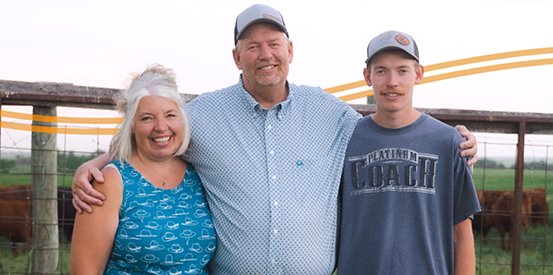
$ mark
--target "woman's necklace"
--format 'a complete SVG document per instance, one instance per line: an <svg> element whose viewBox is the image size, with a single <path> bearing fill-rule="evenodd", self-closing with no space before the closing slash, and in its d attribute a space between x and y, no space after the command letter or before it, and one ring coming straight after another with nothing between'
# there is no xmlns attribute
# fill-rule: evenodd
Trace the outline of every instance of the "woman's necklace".
<svg viewBox="0 0 553 275"><path fill-rule="evenodd" d="M147 165L144 163L140 157L141 156L137 156L140 161L144 166L145 169L153 175L158 178L162 181L162 185L165 186L166 186L166 182L165 179L159 176L149 169ZM173 171L174 162L175 162L174 158L172 158L171 167L170 171Z"/></svg>

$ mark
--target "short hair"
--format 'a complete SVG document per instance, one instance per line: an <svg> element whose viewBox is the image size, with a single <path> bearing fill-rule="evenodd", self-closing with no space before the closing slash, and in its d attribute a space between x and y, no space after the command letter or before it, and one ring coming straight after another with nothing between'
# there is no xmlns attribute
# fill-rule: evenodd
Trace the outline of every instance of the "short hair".
<svg viewBox="0 0 553 275"><path fill-rule="evenodd" d="M405 51L397 49L388 49L390 50L385 50L380 52L371 58L366 64L367 68L370 74L371 69L370 66L371 65L373 60L379 55L384 53L391 54L395 54L402 55L407 59L412 59L414 62L415 66L415 70L417 73L420 69L420 64L417 60L407 53Z"/></svg>
<svg viewBox="0 0 553 275"><path fill-rule="evenodd" d="M119 129L112 139L110 145L110 159L130 162L131 155L136 149L136 141L133 134L134 124L134 120L140 99L147 96L158 96L174 102L177 106L182 119L183 131L183 139L180 146L172 155L177 156L184 154L188 147L190 140L190 135L188 119L184 110L184 102L178 91L175 73L170 69L158 64L153 64L140 74L131 74L130 84L127 89L122 90L113 98L116 103L116 109L125 117Z"/></svg>

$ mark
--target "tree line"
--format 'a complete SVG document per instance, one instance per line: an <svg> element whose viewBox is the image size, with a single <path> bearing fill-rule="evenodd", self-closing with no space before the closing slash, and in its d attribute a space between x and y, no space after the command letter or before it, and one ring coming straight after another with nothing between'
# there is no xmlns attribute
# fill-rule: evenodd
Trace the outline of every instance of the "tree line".
<svg viewBox="0 0 553 275"><path fill-rule="evenodd" d="M58 172L64 174L70 174L74 173L77 168L82 164L87 161L92 159L99 155L103 154L105 152L99 151L99 152L87 154L83 154L72 152L57 152L57 162ZM0 159L0 173L10 173L12 170L26 166L30 166L31 164L30 156L22 156L18 155L14 158L4 158Z"/></svg>
<svg viewBox="0 0 553 275"><path fill-rule="evenodd" d="M490 159L484 159L480 160L480 158L477 163L473 166L476 168L480 168L501 169L515 169L515 164L513 164L507 167L503 163ZM527 162L524 163L524 169L539 170L553 170L553 163L547 163L546 161L542 160L541 161Z"/></svg>

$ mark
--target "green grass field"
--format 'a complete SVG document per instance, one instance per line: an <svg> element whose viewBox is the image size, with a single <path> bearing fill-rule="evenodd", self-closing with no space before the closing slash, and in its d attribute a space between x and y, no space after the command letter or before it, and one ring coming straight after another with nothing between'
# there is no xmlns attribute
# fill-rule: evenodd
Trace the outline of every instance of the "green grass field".
<svg viewBox="0 0 553 275"><path fill-rule="evenodd" d="M523 232L521 245L520 264L521 262L520 274L553 274L553 230L549 227L545 227L533 225L527 231ZM477 262L476 265L476 274L511 274L511 268L512 256L511 251L506 251L501 249L501 242L497 229L493 228L484 241L480 235L475 235L475 250Z"/></svg>
<svg viewBox="0 0 553 275"><path fill-rule="evenodd" d="M490 169L474 168L473 179L476 189L493 190L514 190L514 183L515 171L512 169ZM529 189L537 187L545 187L546 178L548 181L547 191L549 192L553 191L553 171L535 170L525 170L523 181L523 189Z"/></svg>
<svg viewBox="0 0 553 275"><path fill-rule="evenodd" d="M31 274L32 252L25 253L20 255L16 257L13 256L10 248L4 246L9 245L7 237L0 237L0 274ZM60 235L60 239L59 260L57 270L58 274L69 274L70 268L69 262L70 258L70 247L71 243L64 238L63 235Z"/></svg>
<svg viewBox="0 0 553 275"><path fill-rule="evenodd" d="M553 228L533 225L522 234L520 274L553 274ZM486 240L482 240L481 236L475 234L476 274L511 274L511 266L512 256L511 252L502 250L497 229L493 228ZM475 168L473 177L476 189L495 190L514 190L514 169L487 169ZM31 252L17 257L13 257L6 238L0 238L0 274L7 273L30 273ZM523 189L530 189L536 187L545 187L547 181L547 190L552 193L547 196L549 204L553 203L553 171L533 170L525 170ZM60 263L57 271L64 274L69 274L70 244L62 237L60 244ZM30 175L23 175L1 174L0 185L21 184L30 184L31 180ZM58 176L58 186L71 186L72 176Z"/></svg>
<svg viewBox="0 0 553 275"><path fill-rule="evenodd" d="M29 174L1 174L0 179L0 186L8 186L14 184L26 184L30 185L32 181L32 176ZM69 187L72 185L73 179L73 175L68 175L58 174L57 178L58 186L62 186Z"/></svg>

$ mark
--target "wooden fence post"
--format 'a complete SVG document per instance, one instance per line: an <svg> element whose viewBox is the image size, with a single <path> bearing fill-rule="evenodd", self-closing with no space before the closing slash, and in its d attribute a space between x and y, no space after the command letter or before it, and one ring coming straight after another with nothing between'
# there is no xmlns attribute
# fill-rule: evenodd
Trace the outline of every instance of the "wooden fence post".
<svg viewBox="0 0 553 275"><path fill-rule="evenodd" d="M59 237L57 205L57 165L56 134L33 132L32 137L31 167L33 196L33 228L32 241L33 245L32 266L32 274L56 273L59 255ZM33 114L40 115L56 116L56 107L33 106ZM42 122L33 120L33 126L57 126L56 122Z"/></svg>

